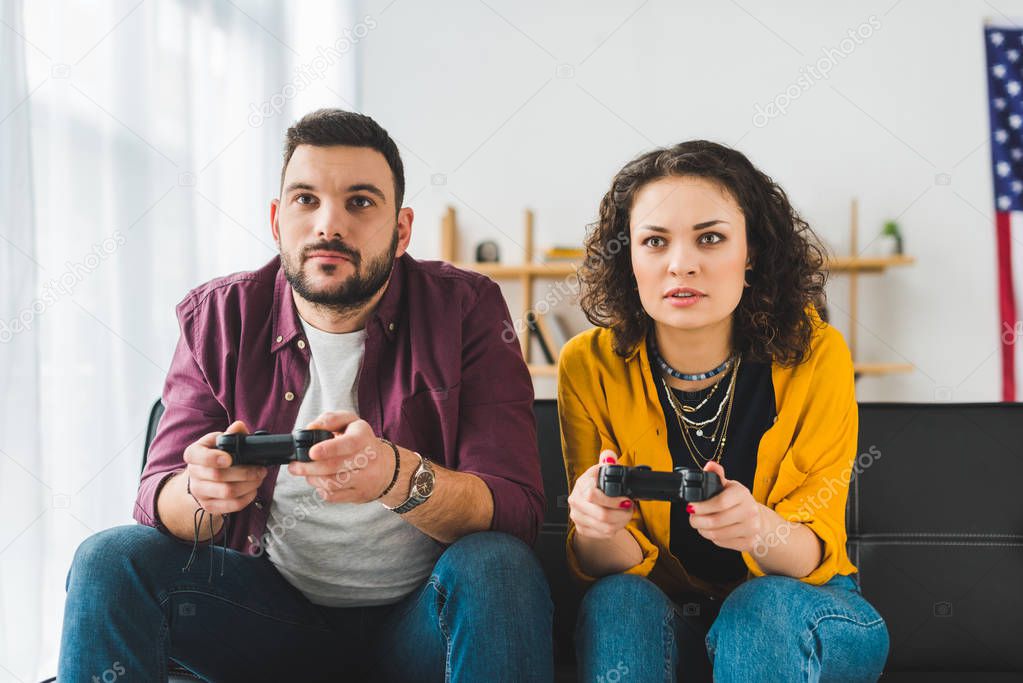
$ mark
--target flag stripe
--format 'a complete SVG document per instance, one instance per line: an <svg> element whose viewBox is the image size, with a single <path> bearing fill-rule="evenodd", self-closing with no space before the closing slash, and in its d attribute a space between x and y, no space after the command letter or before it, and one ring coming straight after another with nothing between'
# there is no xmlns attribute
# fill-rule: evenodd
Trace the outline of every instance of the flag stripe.
<svg viewBox="0 0 1023 683"><path fill-rule="evenodd" d="M1000 338L1002 342L1002 378L1003 382L1002 401L1015 401L1016 374L1015 341L1014 333L1017 321L1013 275L1012 241L1011 237L1013 217L1009 212L996 212L999 307L1001 323L1000 330Z"/></svg>

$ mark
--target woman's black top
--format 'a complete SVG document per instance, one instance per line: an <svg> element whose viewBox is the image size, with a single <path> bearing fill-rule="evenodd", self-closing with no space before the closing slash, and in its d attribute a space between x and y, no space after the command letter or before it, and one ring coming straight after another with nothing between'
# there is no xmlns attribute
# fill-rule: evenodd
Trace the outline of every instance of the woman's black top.
<svg viewBox="0 0 1023 683"><path fill-rule="evenodd" d="M752 491L759 443L764 433L773 425L776 414L775 396L770 364L744 361L740 364L725 448L720 461L727 479L738 481ZM682 564L689 574L712 583L732 582L746 577L747 569L740 552L719 547L701 536L690 524L685 505L672 503L669 550ZM674 467L702 468L705 460L695 460L684 442L676 414L668 399L659 369L652 363L655 382L667 425L667 439ZM691 420L702 421L715 416L735 369L734 365L719 381L720 385L712 398L699 411L684 414ZM713 457L717 444L709 440L716 422L704 427L704 437L697 436L693 430L689 432L701 454L706 458ZM671 389L682 405L696 406L712 392L712 386L696 392L687 392ZM727 407L717 420L724 420Z"/></svg>

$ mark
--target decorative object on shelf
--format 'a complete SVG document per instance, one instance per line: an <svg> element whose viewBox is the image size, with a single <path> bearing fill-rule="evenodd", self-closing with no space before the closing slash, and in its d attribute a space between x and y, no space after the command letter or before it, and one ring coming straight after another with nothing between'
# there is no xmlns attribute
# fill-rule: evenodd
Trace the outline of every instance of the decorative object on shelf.
<svg viewBox="0 0 1023 683"><path fill-rule="evenodd" d="M500 252L498 244L492 240L486 240L478 244L476 248L476 263L500 263Z"/></svg>
<svg viewBox="0 0 1023 683"><path fill-rule="evenodd" d="M581 261L585 255L584 248L560 245L555 245L545 249L542 255L543 260L547 262L572 261Z"/></svg>
<svg viewBox="0 0 1023 683"><path fill-rule="evenodd" d="M897 222L893 221L887 221L884 226L878 241L880 246L880 254L883 256L901 256L903 253L903 238Z"/></svg>

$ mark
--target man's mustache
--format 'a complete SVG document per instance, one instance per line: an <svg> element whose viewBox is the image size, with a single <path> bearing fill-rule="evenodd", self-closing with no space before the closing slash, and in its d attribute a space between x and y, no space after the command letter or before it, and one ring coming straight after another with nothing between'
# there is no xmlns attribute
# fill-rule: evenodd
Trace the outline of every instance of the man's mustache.
<svg viewBox="0 0 1023 683"><path fill-rule="evenodd" d="M350 259L357 268L361 263L361 253L339 240L321 243L320 244L307 246L304 251L303 258L303 262L309 258L309 254L315 251L330 251L338 253Z"/></svg>

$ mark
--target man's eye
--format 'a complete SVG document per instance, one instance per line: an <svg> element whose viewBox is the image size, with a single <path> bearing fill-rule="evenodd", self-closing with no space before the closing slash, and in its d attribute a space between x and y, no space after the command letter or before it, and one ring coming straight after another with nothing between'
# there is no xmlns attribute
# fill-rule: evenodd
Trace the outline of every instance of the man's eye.
<svg viewBox="0 0 1023 683"><path fill-rule="evenodd" d="M357 196L350 199L351 204L357 208L368 208L373 206L374 202L367 197L363 196Z"/></svg>
<svg viewBox="0 0 1023 683"><path fill-rule="evenodd" d="M297 196L295 201L299 204L308 204L312 203L316 200L312 195L306 194L302 194Z"/></svg>
<svg viewBox="0 0 1023 683"><path fill-rule="evenodd" d="M643 242L644 245L657 248L655 247L663 246L664 241L662 237L657 236L653 236L645 239Z"/></svg>
<svg viewBox="0 0 1023 683"><path fill-rule="evenodd" d="M706 233L700 236L700 242L706 244L716 244L724 240L723 236L718 233Z"/></svg>

